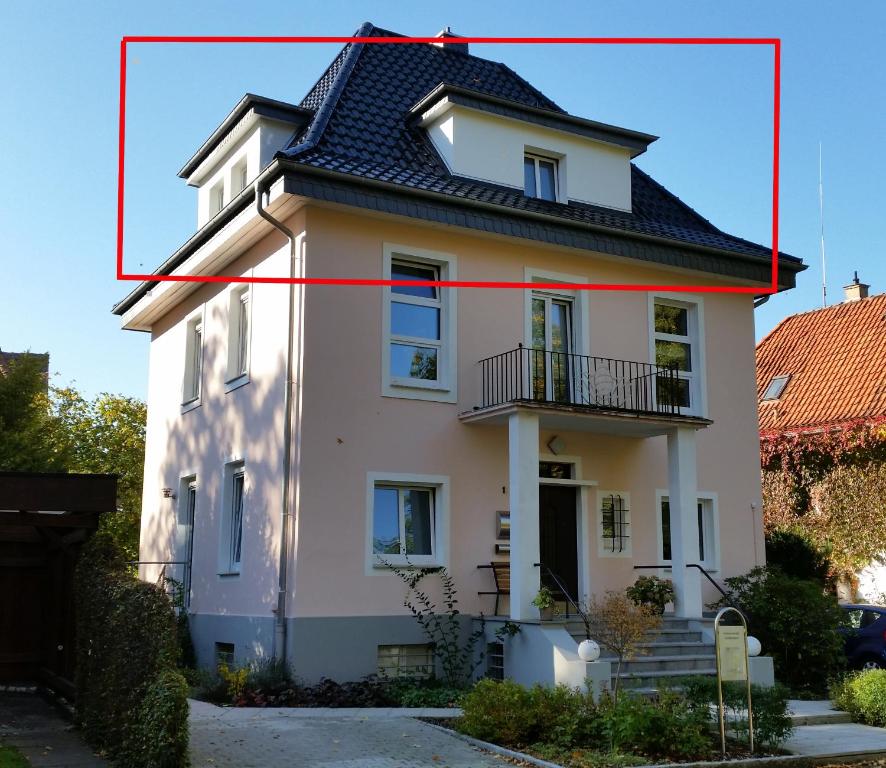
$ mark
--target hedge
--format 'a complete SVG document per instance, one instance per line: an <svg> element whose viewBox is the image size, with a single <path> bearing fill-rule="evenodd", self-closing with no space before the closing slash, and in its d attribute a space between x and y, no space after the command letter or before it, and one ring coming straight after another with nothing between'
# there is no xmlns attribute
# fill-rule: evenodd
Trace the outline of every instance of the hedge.
<svg viewBox="0 0 886 768"><path fill-rule="evenodd" d="M157 586L143 582L130 573L116 544L109 535L99 532L84 546L75 574L75 588L77 615L77 717L88 741L97 748L106 751L115 764L135 768L178 768L188 765L187 684L176 668L179 650L175 613L168 595Z"/></svg>

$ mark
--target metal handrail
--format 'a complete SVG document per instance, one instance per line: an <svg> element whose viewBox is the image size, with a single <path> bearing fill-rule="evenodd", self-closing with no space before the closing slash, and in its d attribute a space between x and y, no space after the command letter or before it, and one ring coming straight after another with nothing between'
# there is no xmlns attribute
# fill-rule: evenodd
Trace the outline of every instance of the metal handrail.
<svg viewBox="0 0 886 768"><path fill-rule="evenodd" d="M675 367L525 347L521 343L517 348L479 361L481 372L481 409L511 402L530 401L632 413L678 416L683 412L673 397L659 397L660 384L664 385L664 392L675 393L679 376Z"/></svg>
<svg viewBox="0 0 886 768"><path fill-rule="evenodd" d="M569 618L568 605L572 605L576 613L585 626L587 639L590 639L591 632L590 629L590 621L588 617L576 600L572 597L560 578L545 563L537 562L533 566L544 570L547 574L555 583L562 594L566 599L567 607L566 618Z"/></svg>

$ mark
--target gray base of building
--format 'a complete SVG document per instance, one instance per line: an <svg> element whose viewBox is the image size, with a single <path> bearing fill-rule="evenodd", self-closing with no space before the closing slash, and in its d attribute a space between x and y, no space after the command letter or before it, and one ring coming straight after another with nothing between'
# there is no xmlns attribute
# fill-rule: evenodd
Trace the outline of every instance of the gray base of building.
<svg viewBox="0 0 886 768"><path fill-rule="evenodd" d="M287 620L287 661L297 679L306 683L314 683L325 677L341 682L355 681L378 672L378 647L384 645L424 644L429 641L412 616L295 617ZM256 617L208 614L190 614L190 625L199 667L215 668L216 662L216 643L234 644L236 662L241 665L259 658L272 657L275 625L273 617ZM460 621L463 642L470 635L473 616L461 616Z"/></svg>

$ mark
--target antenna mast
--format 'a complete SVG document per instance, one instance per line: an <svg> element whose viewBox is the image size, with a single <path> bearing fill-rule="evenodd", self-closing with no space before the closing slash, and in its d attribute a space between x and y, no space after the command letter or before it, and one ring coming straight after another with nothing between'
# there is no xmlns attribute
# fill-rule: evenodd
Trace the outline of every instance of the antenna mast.
<svg viewBox="0 0 886 768"><path fill-rule="evenodd" d="M821 262L822 284L822 306L827 307L826 268L826 260L824 230L823 199L822 151L822 143L819 141L819 192L820 214L820 246Z"/></svg>

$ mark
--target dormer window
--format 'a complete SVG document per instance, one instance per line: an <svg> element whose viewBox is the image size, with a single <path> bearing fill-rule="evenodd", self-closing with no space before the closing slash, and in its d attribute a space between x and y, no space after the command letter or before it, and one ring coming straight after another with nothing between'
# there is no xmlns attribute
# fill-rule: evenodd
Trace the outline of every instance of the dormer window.
<svg viewBox="0 0 886 768"><path fill-rule="evenodd" d="M241 192L247 185L247 162L245 157L233 167L231 174L231 180L232 198Z"/></svg>
<svg viewBox="0 0 886 768"><path fill-rule="evenodd" d="M210 191L210 210L209 212L210 218L220 212L224 206L224 186L222 181L219 181Z"/></svg>
<svg viewBox="0 0 886 768"><path fill-rule="evenodd" d="M557 201L558 175L558 162L554 159L526 153L524 157L524 194L529 197L533 197L551 201Z"/></svg>
<svg viewBox="0 0 886 768"><path fill-rule="evenodd" d="M772 378L763 396L762 400L765 401L777 400L781 397L790 377L789 375L785 375L781 376L777 376Z"/></svg>

